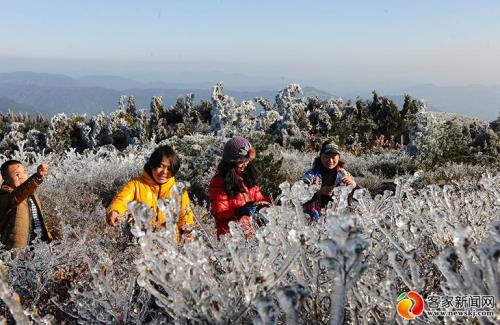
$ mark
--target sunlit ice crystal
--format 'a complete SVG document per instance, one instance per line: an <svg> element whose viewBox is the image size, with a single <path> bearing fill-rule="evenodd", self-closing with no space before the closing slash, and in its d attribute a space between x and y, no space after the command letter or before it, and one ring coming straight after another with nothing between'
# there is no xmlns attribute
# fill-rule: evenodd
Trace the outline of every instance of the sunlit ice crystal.
<svg viewBox="0 0 500 325"><path fill-rule="evenodd" d="M133 217L135 222L131 229L132 234L136 237L140 237L144 236L144 231L150 230L152 220L155 215L155 213L150 207L145 204L141 202L134 201L127 204L128 210Z"/></svg>

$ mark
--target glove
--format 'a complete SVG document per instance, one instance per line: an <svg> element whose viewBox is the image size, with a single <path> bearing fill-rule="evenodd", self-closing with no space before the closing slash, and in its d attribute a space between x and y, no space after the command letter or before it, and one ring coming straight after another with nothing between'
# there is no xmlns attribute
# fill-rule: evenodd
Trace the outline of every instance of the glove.
<svg viewBox="0 0 500 325"><path fill-rule="evenodd" d="M254 216L256 212L258 207L254 205L246 205L239 208L238 207L237 213L239 217L244 216L248 216L253 217L253 214Z"/></svg>

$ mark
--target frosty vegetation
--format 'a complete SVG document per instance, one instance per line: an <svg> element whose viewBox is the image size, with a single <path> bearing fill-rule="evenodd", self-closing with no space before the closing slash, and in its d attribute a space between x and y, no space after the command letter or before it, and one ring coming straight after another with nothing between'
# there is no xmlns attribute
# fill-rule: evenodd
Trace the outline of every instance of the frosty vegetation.
<svg viewBox="0 0 500 325"><path fill-rule="evenodd" d="M262 97L240 103L224 94L222 83L214 87L212 101L196 102L192 94L178 100L176 106L166 109L160 96L152 99L150 113L137 109L133 97L120 97L117 111L92 117L57 115L48 119L9 114L2 117L1 161L11 158L23 161L33 170L41 161L49 164L50 172L40 189L44 212L56 239L50 243L38 243L30 250L16 253L0 252L0 315L20 323L52 323L64 320L74 323L166 323L343 324L404 324L395 309L399 294L412 289L423 295L494 295L499 298L500 219L499 120L490 123L460 116L427 112L424 103L407 96L402 111L389 99L375 93L371 101L344 102L340 99L302 98L298 84L278 92L274 104ZM261 211L270 224L255 230L255 237L247 241L235 223L231 227L231 236L218 241L206 201L208 184L220 159L224 142L234 134L248 136L257 149L257 163L263 173L263 190L281 204ZM116 229L105 224L105 208L121 185L131 177L138 175L146 159L159 143L172 143L182 160L177 192L187 187L192 196L196 222L193 241L180 246L176 243L174 228L180 204L174 199L158 203L169 223L162 232L149 229L152 212L140 203L130 203L131 218ZM347 167L364 189L356 192L357 205L347 207L348 188L339 188L323 219L311 224L300 206L313 195L300 180L316 155L317 147L326 137L334 137L344 149ZM495 323L495 318L438 318L425 313L417 319L423 323ZM388 143L374 143L383 134ZM402 135L405 143L398 147Z"/></svg>

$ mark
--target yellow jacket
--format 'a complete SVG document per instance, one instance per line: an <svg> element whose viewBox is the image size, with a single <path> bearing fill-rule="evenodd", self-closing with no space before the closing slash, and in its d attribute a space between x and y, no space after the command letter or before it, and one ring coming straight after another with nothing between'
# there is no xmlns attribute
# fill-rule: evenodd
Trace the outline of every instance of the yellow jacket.
<svg viewBox="0 0 500 325"><path fill-rule="evenodd" d="M152 219L152 226L155 228L165 226L166 220L165 216L157 206L158 199L162 198L170 198L172 194L172 190L175 183L175 178L171 177L167 182L161 185L155 182L149 174L144 172L142 176L134 178L126 183L115 197L107 210L108 213L115 211L121 214L127 212L127 203L134 201L143 202L156 212L156 216ZM177 232L178 236L183 226L194 224L194 217L190 207L190 200L187 191L183 192L181 200L181 214L177 226Z"/></svg>

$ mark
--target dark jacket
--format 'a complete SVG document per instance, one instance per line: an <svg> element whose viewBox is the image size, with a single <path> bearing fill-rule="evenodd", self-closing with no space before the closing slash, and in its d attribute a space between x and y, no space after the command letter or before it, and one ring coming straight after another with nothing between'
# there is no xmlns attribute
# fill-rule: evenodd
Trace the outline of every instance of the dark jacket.
<svg viewBox="0 0 500 325"><path fill-rule="evenodd" d="M0 230L1 242L5 245L7 249L26 247L29 243L32 222L32 218L27 198L32 195L37 208L40 221L48 240L51 240L51 236L42 217L39 199L34 194L41 181L35 174L15 189L8 185L3 183L0 189Z"/></svg>

